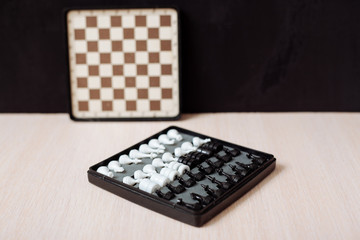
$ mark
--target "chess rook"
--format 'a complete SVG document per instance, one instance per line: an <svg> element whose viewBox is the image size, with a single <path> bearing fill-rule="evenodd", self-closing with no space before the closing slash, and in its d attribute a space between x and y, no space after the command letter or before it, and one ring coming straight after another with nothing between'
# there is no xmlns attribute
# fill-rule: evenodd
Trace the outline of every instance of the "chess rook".
<svg viewBox="0 0 360 240"><path fill-rule="evenodd" d="M166 134L161 134L158 138L159 142L162 144L168 145L172 145L176 142L175 141L174 139L170 139Z"/></svg>
<svg viewBox="0 0 360 240"><path fill-rule="evenodd" d="M164 150L166 149L165 146L164 146L160 143L158 139L151 139L148 143L149 146L154 149L159 149Z"/></svg>
<svg viewBox="0 0 360 240"><path fill-rule="evenodd" d="M143 161L140 160L135 158L135 159L130 158L128 155L124 154L120 156L119 159L119 163L123 165L127 165L132 164L132 163L137 164Z"/></svg>
<svg viewBox="0 0 360 240"><path fill-rule="evenodd" d="M109 168L105 166L102 166L98 168L97 171L97 172L107 176L111 178L115 177L114 176L114 175L113 173L109 171Z"/></svg>
<svg viewBox="0 0 360 240"><path fill-rule="evenodd" d="M205 143L209 142L212 140L208 138L206 139L202 139L198 137L194 137L192 140L193 145L196 147L198 147Z"/></svg>
<svg viewBox="0 0 360 240"><path fill-rule="evenodd" d="M175 139L177 141L181 141L183 138L179 132L175 129L171 129L167 132L167 136L171 139Z"/></svg>
<svg viewBox="0 0 360 240"><path fill-rule="evenodd" d="M108 165L108 168L113 171L116 172L123 172L125 171L123 167L121 167L118 161L114 160L112 161L110 161Z"/></svg>

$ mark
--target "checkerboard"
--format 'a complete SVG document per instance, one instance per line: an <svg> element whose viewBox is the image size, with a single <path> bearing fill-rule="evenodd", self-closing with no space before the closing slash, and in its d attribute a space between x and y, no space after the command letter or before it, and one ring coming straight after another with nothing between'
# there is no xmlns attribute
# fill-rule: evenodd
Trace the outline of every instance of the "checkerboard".
<svg viewBox="0 0 360 240"><path fill-rule="evenodd" d="M101 10L72 10L67 13L67 29L69 53L70 87L72 116L77 119L86 119L157 118L174 118L180 114L179 103L178 28L177 10L170 9L123 9Z"/></svg>

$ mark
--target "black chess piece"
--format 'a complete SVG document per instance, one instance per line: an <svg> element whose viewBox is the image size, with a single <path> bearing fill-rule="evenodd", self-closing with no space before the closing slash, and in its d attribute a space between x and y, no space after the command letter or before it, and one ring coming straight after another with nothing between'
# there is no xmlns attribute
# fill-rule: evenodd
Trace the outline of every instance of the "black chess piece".
<svg viewBox="0 0 360 240"><path fill-rule="evenodd" d="M204 174L208 175L214 172L215 170L214 168L209 165L207 167L201 166L203 165L198 165L199 172L200 171L204 173Z"/></svg>
<svg viewBox="0 0 360 240"><path fill-rule="evenodd" d="M222 156L221 156L218 154L214 154L214 155L217 159L222 161L226 163L232 160L232 156L227 154L226 154Z"/></svg>
<svg viewBox="0 0 360 240"><path fill-rule="evenodd" d="M243 177L238 175L232 175L227 173L222 170L224 169L219 169L215 170L220 174L218 175L224 175L227 179L227 181L229 181L233 183L237 183L241 181Z"/></svg>
<svg viewBox="0 0 360 240"><path fill-rule="evenodd" d="M167 200L170 200L175 197L174 193L170 191L166 191L165 193L159 190L157 190L156 193L159 197Z"/></svg>
<svg viewBox="0 0 360 240"><path fill-rule="evenodd" d="M238 162L235 162L236 164L250 171L253 171L257 169L258 167L257 165L253 163L247 164L242 163Z"/></svg>
<svg viewBox="0 0 360 240"><path fill-rule="evenodd" d="M186 171L185 173L191 178L192 178L197 181L200 181L205 178L205 175L199 171L200 172L194 173L190 171Z"/></svg>
<svg viewBox="0 0 360 240"><path fill-rule="evenodd" d="M175 186L171 184L167 184L166 187L170 189L173 193L178 194L184 192L185 190L184 186L179 184Z"/></svg>
<svg viewBox="0 0 360 240"><path fill-rule="evenodd" d="M223 182L219 181L215 178L216 177L206 176L212 183L215 183L218 188L223 188L221 189L227 190L231 188L232 184L228 182Z"/></svg>
<svg viewBox="0 0 360 240"><path fill-rule="evenodd" d="M238 175L245 176L249 173L248 172L246 169L242 168L240 169L235 166L236 165L229 164L229 167Z"/></svg>
<svg viewBox="0 0 360 240"><path fill-rule="evenodd" d="M210 157L211 156L213 155L213 151L210 149L205 148L201 146L197 148L196 151L206 155Z"/></svg>
<svg viewBox="0 0 360 240"><path fill-rule="evenodd" d="M210 204L213 200L213 198L209 195L203 196L199 194L195 193L191 193L190 195L193 200L195 200L199 201L199 203L205 206Z"/></svg>
<svg viewBox="0 0 360 240"><path fill-rule="evenodd" d="M191 203L187 203L182 200L182 198L180 198L177 200L177 204L181 205L193 210L198 210L202 209L202 205L201 204L197 202L192 204Z"/></svg>
<svg viewBox="0 0 360 240"><path fill-rule="evenodd" d="M223 145L219 143L211 141L212 142L203 143L205 144L201 145L202 148L206 148L212 150L212 151L218 153L216 152L220 152L223 148Z"/></svg>
<svg viewBox="0 0 360 240"><path fill-rule="evenodd" d="M211 166L215 168L219 168L223 166L224 164L223 162L219 160L220 161L212 161L209 159L208 159L204 161L206 162L206 163Z"/></svg>
<svg viewBox="0 0 360 240"><path fill-rule="evenodd" d="M207 185L201 184L201 185L208 194L215 198L219 198L224 192L224 190L222 189L217 189L215 190L211 188Z"/></svg>
<svg viewBox="0 0 360 240"><path fill-rule="evenodd" d="M179 183L188 188L193 186L197 183L196 182L194 179L190 178L189 178L186 180L181 177L179 178L178 179Z"/></svg>
<svg viewBox="0 0 360 240"><path fill-rule="evenodd" d="M223 148L223 149L226 153L231 155L231 156L235 157L241 154L240 150L234 149L231 150L227 148Z"/></svg>
<svg viewBox="0 0 360 240"><path fill-rule="evenodd" d="M199 162L201 162L208 158L208 156L200 152L198 152L194 151L196 152L191 152L186 155L188 157L192 159L194 159L198 161Z"/></svg>
<svg viewBox="0 0 360 240"><path fill-rule="evenodd" d="M249 158L253 161L252 162L258 165L262 165L266 160L262 157L256 156L250 153L248 153L247 156Z"/></svg>

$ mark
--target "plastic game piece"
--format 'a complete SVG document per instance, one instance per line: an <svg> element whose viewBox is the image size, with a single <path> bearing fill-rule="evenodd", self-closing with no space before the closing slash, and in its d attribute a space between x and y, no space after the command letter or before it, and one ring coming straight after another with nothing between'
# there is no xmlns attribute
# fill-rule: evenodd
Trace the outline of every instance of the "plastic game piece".
<svg viewBox="0 0 360 240"><path fill-rule="evenodd" d="M194 137L192 140L193 145L196 147L198 147L205 143L210 142L211 140L210 138L202 139L198 137Z"/></svg>
<svg viewBox="0 0 360 240"><path fill-rule="evenodd" d="M170 183L170 179L168 177L161 174L156 173L152 173L154 174L151 174L150 180L156 183L160 186L163 187L169 183Z"/></svg>
<svg viewBox="0 0 360 240"><path fill-rule="evenodd" d="M166 187L171 191L176 194L179 194L185 191L187 189L183 188L185 187L179 184L175 186L171 184L167 184Z"/></svg>
<svg viewBox="0 0 360 240"><path fill-rule="evenodd" d="M190 152L191 152L196 150L196 146L195 148L190 142L184 142L183 144L182 142L181 149L182 151L187 153Z"/></svg>
<svg viewBox="0 0 360 240"><path fill-rule="evenodd" d="M149 193L154 193L155 191L160 189L160 185L156 183L149 179L141 179L139 185L139 189Z"/></svg>
<svg viewBox="0 0 360 240"><path fill-rule="evenodd" d="M231 156L235 157L241 154L242 153L238 150L237 149L233 149L231 150L227 148L223 148L223 149L226 153L231 155Z"/></svg>
<svg viewBox="0 0 360 240"><path fill-rule="evenodd" d="M211 150L215 152L218 152L222 150L223 149L223 145L219 143L213 141L211 142L205 143L201 146L204 148L210 149Z"/></svg>
<svg viewBox="0 0 360 240"><path fill-rule="evenodd" d="M193 179L189 177L189 178L185 180L184 178L180 177L178 179L179 183L186 187L187 188L194 186L196 183L197 182Z"/></svg>
<svg viewBox="0 0 360 240"><path fill-rule="evenodd" d="M187 203L182 200L182 198L180 198L177 200L177 204L181 205L193 210L198 210L202 209L202 205L197 202L198 203L192 203L194 204Z"/></svg>
<svg viewBox="0 0 360 240"><path fill-rule="evenodd" d="M233 184L232 184L228 182L223 182L219 181L215 178L216 177L206 176L211 182L216 184L218 188L222 188L222 189L226 190L230 189Z"/></svg>
<svg viewBox="0 0 360 240"><path fill-rule="evenodd" d="M205 206L208 205L213 201L213 197L212 197L209 195L203 196L199 194L195 193L190 193L191 198L194 200L196 200L201 204Z"/></svg>
<svg viewBox="0 0 360 240"><path fill-rule="evenodd" d="M192 153L188 153L187 156L190 158L197 160L198 162L199 163L203 161L208 158L208 156L202 153L198 152L190 152Z"/></svg>
<svg viewBox="0 0 360 240"><path fill-rule="evenodd" d="M110 161L108 165L108 168L113 171L116 172L124 172L125 170L124 168L120 166L119 162L115 160L111 161Z"/></svg>
<svg viewBox="0 0 360 240"><path fill-rule="evenodd" d="M136 180L141 179L143 179L151 176L151 175L140 170L136 170L134 173L134 177Z"/></svg>
<svg viewBox="0 0 360 240"><path fill-rule="evenodd" d="M160 149L164 150L166 149L165 146L164 146L160 143L158 139L151 139L148 143L149 146L154 149Z"/></svg>
<svg viewBox="0 0 360 240"><path fill-rule="evenodd" d="M229 167L238 175L245 176L249 173L248 172L246 169L242 168L240 169L235 166L236 165L229 164Z"/></svg>
<svg viewBox="0 0 360 240"><path fill-rule="evenodd" d="M161 134L158 138L159 142L162 144L168 145L172 145L176 142L175 141L174 139L170 139L166 134Z"/></svg>
<svg viewBox="0 0 360 240"><path fill-rule="evenodd" d="M139 160L140 159L131 159L128 155L124 154L120 156L119 159L119 163L123 165L128 165L133 163L136 164L137 164L143 161Z"/></svg>
<svg viewBox="0 0 360 240"><path fill-rule="evenodd" d="M174 149L174 154L177 158L178 157L185 155L187 152L182 150L180 147L178 147Z"/></svg>
<svg viewBox="0 0 360 240"><path fill-rule="evenodd" d="M211 156L213 155L213 151L211 150L200 146L200 147L197 148L196 151L206 155Z"/></svg>
<svg viewBox="0 0 360 240"><path fill-rule="evenodd" d="M200 172L194 173L190 171L186 171L188 172L185 172L189 177L197 181L200 181L205 178L205 175L204 174Z"/></svg>
<svg viewBox="0 0 360 240"><path fill-rule="evenodd" d="M140 180L136 180L132 178L129 176L125 176L122 181L126 184L132 186L140 182Z"/></svg>
<svg viewBox="0 0 360 240"><path fill-rule="evenodd" d="M208 159L204 161L206 162L206 163L211 166L215 168L219 168L223 166L225 164L221 161L213 161L209 159Z"/></svg>
<svg viewBox="0 0 360 240"><path fill-rule="evenodd" d="M215 171L215 169L209 165L205 167L203 165L199 165L198 167L199 171L203 172L203 173L208 175L214 173Z"/></svg>
<svg viewBox="0 0 360 240"><path fill-rule="evenodd" d="M157 154L153 153L149 153L149 154L142 153L135 149L131 150L129 154L130 158L136 159L141 158L149 158L153 159L153 158L157 157Z"/></svg>
<svg viewBox="0 0 360 240"><path fill-rule="evenodd" d="M247 164L242 163L238 162L235 162L236 164L248 170L253 171L257 169L258 167L257 165L253 163Z"/></svg>
<svg viewBox="0 0 360 240"><path fill-rule="evenodd" d="M172 193L174 192L168 191L165 192L165 193L160 190L157 190L155 193L160 197L166 199L166 200L170 200L174 198L176 196Z"/></svg>
<svg viewBox="0 0 360 240"><path fill-rule="evenodd" d="M150 164L148 164L143 167L143 172L151 174L153 173L157 173L155 167Z"/></svg>
<svg viewBox="0 0 360 240"><path fill-rule="evenodd" d="M253 155L254 154L249 153L248 155L247 153L247 157L251 159L252 161L253 162L257 164L258 165L262 165L266 160L264 158Z"/></svg>
<svg viewBox="0 0 360 240"><path fill-rule="evenodd" d="M98 172L111 178L115 177L114 176L114 175L113 173L109 171L109 168L105 166L102 166L98 168L97 171Z"/></svg>
<svg viewBox="0 0 360 240"><path fill-rule="evenodd" d="M217 189L215 190L211 188L207 185L201 184L201 188L202 186L206 192L210 195L215 198L219 198L224 192L224 190L222 189Z"/></svg>
<svg viewBox="0 0 360 240"><path fill-rule="evenodd" d="M181 141L183 138L179 132L175 129L171 129L167 132L167 136L171 139L175 139L177 141Z"/></svg>
<svg viewBox="0 0 360 240"><path fill-rule="evenodd" d="M214 155L217 159L227 163L228 161L229 163L232 159L232 156L227 154L226 154L222 156L221 156L218 154L214 154Z"/></svg>
<svg viewBox="0 0 360 240"><path fill-rule="evenodd" d="M172 181L173 181L180 175L178 171L168 168L163 168L160 170L160 174L168 178Z"/></svg>
<svg viewBox="0 0 360 240"><path fill-rule="evenodd" d="M190 167L184 164L180 164L182 165L176 170L181 174L179 175L182 175L188 171L190 171Z"/></svg>
<svg viewBox="0 0 360 240"><path fill-rule="evenodd" d="M154 149L149 146L150 145L145 144L141 144L139 148L139 151L142 153L148 154L155 153L155 154L164 153L164 150L160 149Z"/></svg>
<svg viewBox="0 0 360 240"><path fill-rule="evenodd" d="M233 183L237 183L241 181L243 178L242 176L234 175L229 174L223 171L223 169L219 169L215 170L220 174L218 175L224 175L226 177L227 181L229 181Z"/></svg>
<svg viewBox="0 0 360 240"><path fill-rule="evenodd" d="M162 156L162 160L165 162L177 161L177 158L174 158L172 154L169 152L165 152Z"/></svg>

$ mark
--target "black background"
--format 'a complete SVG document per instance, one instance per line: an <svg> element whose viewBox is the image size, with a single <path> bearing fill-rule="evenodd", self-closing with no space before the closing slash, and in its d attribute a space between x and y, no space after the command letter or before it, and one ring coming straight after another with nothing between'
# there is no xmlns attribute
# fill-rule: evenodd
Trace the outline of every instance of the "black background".
<svg viewBox="0 0 360 240"><path fill-rule="evenodd" d="M64 18L63 9L67 7L123 7L132 6L141 7L174 6L180 10L182 59L183 112L264 111L360 111L360 1L332 0L327 1L269 0L250 1L210 0L146 1L142 0L112 1L66 1L56 0L50 1L0 0L0 112L67 112L68 105L67 90L67 74Z"/></svg>

